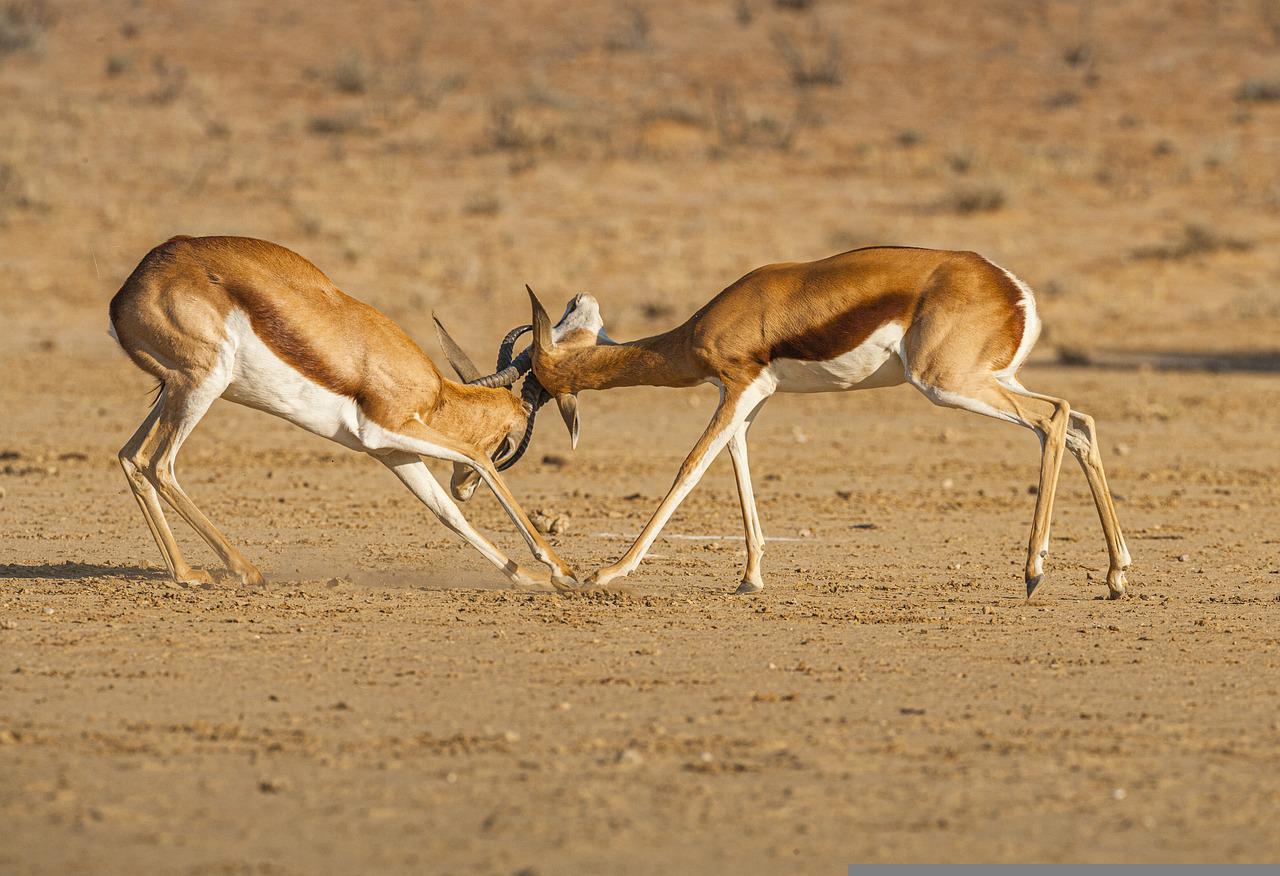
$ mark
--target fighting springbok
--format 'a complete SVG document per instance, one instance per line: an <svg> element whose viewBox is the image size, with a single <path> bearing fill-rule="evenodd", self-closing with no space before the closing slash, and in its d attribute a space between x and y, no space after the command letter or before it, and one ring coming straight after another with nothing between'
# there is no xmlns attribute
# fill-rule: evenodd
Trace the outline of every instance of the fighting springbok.
<svg viewBox="0 0 1280 876"><path fill-rule="evenodd" d="M111 332L133 362L160 382L154 407L118 455L129 484L171 576L179 583L210 581L208 573L190 566L179 550L158 500L162 498L210 545L233 575L245 584L260 584L263 575L212 524L177 482L173 463L184 441L218 397L278 416L304 429L371 456L387 467L449 528L470 543L517 587L546 588L547 579L519 566L470 525L421 460L423 456L454 462L453 494L465 501L481 479L490 487L537 559L551 568L551 585L561 589L576 585L571 570L536 531L497 472L513 463L528 443L534 408L506 388L521 376L516 366L465 385L443 378L429 357L389 317L342 292L310 262L282 246L248 238L179 236L155 248L140 262L110 303Z"/></svg>
<svg viewBox="0 0 1280 876"><path fill-rule="evenodd" d="M734 466L746 536L747 562L739 593L763 588L760 566L764 542L749 475L746 434L765 400L775 392L815 392L869 389L909 382L935 404L954 407L1024 426L1035 432L1042 444L1040 479L1025 568L1028 598L1042 580L1056 486L1064 449L1073 453L1087 476L1109 551L1108 589L1112 599L1124 595L1129 557L1103 470L1094 421L1059 398L1030 391L1019 382L1018 375L1041 329L1031 289L1015 276L975 253L900 247L870 247L813 262L770 265L751 272L721 292L679 327L654 337L618 344L606 336L595 299L582 294L571 302L554 336L546 311L530 289L534 317L533 371L545 390L556 398L575 441L578 430L577 391L639 385L682 387L708 382L720 388L721 401L710 423L682 465L672 487L634 543L617 562L598 571L592 581L602 585L633 572L674 511L726 444Z"/></svg>

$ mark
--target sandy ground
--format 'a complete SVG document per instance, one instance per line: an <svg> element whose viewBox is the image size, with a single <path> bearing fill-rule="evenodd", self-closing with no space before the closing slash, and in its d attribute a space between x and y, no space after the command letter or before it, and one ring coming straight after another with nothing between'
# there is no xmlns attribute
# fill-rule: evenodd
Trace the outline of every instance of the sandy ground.
<svg viewBox="0 0 1280 876"><path fill-rule="evenodd" d="M141 3L9 4L0 9L0 829L0 872L60 872L840 872L852 861L1279 861L1280 743L1279 357L1280 103L1265 98L1280 32L1266 3L928 3L906 18L894 2L825 3L797 12L769 3L354 5L320 15L307 3ZM665 329L750 268L881 241L980 249L1036 286L1047 331L1023 379L1094 415L1133 559L1130 599L1106 601L1104 541L1082 474L1065 461L1045 585L1026 603L1021 573L1039 454L1029 432L929 404L911 389L771 400L752 432L752 468L768 543L763 594L734 597L744 547L729 462L717 461L625 588L602 594L515 594L376 463L257 413L219 402L183 450L178 469L193 498L269 576L261 590L171 585L114 458L145 412L148 383L105 335L106 301L149 246L175 233L251 233L287 244L399 321L436 356L429 312L438 309L477 359L527 313L521 284L531 281L553 309L579 288L596 293L618 338ZM654 508L714 407L713 390L584 393L582 445L573 453L553 412L508 482L526 507L568 519L556 549L583 574L617 558ZM496 502L481 492L465 511L515 557L527 556ZM836 34L838 81L801 87L788 76L787 46L820 67ZM213 556L179 523L187 555L212 568Z"/></svg>
<svg viewBox="0 0 1280 876"><path fill-rule="evenodd" d="M453 872L716 869L829 872L858 860L1276 860L1280 592L1275 450L1258 439L1280 428L1280 391L1270 377L1132 375L1028 368L1028 381L1062 392L1099 416L1135 561L1131 599L1105 602L1103 540L1080 472L1064 467L1048 582L1027 605L1019 572L1037 459L1034 438L1012 427L934 408L907 388L845 397L775 398L754 429L753 454L769 548L764 594L733 597L743 550L729 466L719 461L624 592L581 597L511 594L472 551L453 541L380 466L251 412L220 402L186 450L185 481L203 506L268 572L265 590L181 589L165 581L111 452L144 408L140 397L109 395L114 376L82 374L104 407L77 422L82 403L50 386L32 415L55 442L24 447L10 465L0 519L6 534L0 700L0 811L9 827L0 855L5 871L316 872L360 869ZM584 443L573 457L553 429L510 480L527 505L570 517L560 549L581 570L613 559L653 506L713 401L711 392L637 391L587 397ZM468 510L515 555L522 549L489 495ZM1167 417L1144 414L1155 398L1179 400ZM1222 401L1223 380L1249 395L1249 405ZM569 459L564 466L536 462L544 453ZM191 554L208 556L184 530Z"/></svg>

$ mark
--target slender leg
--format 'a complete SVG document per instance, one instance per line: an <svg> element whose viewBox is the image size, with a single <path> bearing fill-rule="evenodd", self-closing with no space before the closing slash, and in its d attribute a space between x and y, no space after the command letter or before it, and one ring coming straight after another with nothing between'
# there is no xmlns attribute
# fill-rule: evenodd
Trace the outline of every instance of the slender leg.
<svg viewBox="0 0 1280 876"><path fill-rule="evenodd" d="M409 421L397 432L386 431L381 439L390 447L413 454L462 463L473 468L490 488L525 540L534 556L552 570L552 583L559 589L569 589L577 585L572 569L558 557L554 551L536 530L487 457L416 421Z"/></svg>
<svg viewBox="0 0 1280 876"><path fill-rule="evenodd" d="M591 583L603 586L634 571L680 503L696 485L709 465L740 429L749 414L772 393L772 388L753 383L744 390L722 390L722 399L710 423L682 465L669 492L633 544L617 562L596 572Z"/></svg>
<svg viewBox="0 0 1280 876"><path fill-rule="evenodd" d="M264 579L260 571L235 548L194 503L179 484L174 468L177 453L191 432L226 386L221 382L209 377L204 384L193 388L172 386L172 395L160 412L149 448L143 450L148 462L141 470L160 495L211 547L229 570L245 585L261 585Z"/></svg>
<svg viewBox="0 0 1280 876"><path fill-rule="evenodd" d="M165 517L155 488L143 473L140 454L144 446L150 442L162 408L166 403L167 389L162 389L152 409L134 434L117 454L133 495L143 513L144 519L159 548L168 573L175 582L182 584L211 583L212 579L207 571L190 567L181 553Z"/></svg>
<svg viewBox="0 0 1280 876"><path fill-rule="evenodd" d="M1025 577L1028 599L1043 579L1043 561L1047 555L1053 503L1063 454L1065 450L1070 408L1066 401L1049 396L1033 394L1020 387L1018 391L1007 385L991 380L972 381L955 389L930 384L909 373L908 378L923 394L936 404L958 408L1024 426L1035 432L1042 445L1040 478L1028 549ZM1030 410L1024 400L1027 396L1050 404L1053 408L1053 414L1047 417Z"/></svg>
<svg viewBox="0 0 1280 876"><path fill-rule="evenodd" d="M765 542L754 497L748 459L747 435L754 413L734 434L729 444L729 450L733 463L744 525L747 556L747 561L742 581L737 589L737 593L753 593L761 591L764 587L761 571L761 563Z"/></svg>
<svg viewBox="0 0 1280 876"><path fill-rule="evenodd" d="M1131 563L1131 558L1123 537L1114 504L1104 472L1093 418L1078 411L1072 411L1067 436L1067 447L1075 457L1084 472L1096 505L1106 541L1109 557L1109 567L1107 581L1111 598L1119 598L1125 594L1127 584L1125 571Z"/></svg>
<svg viewBox="0 0 1280 876"><path fill-rule="evenodd" d="M513 587L528 589L547 589L536 577L513 562L468 522L448 494L438 483L418 456L408 452L395 452L379 458L448 528L463 538L506 575Z"/></svg>
<svg viewBox="0 0 1280 876"><path fill-rule="evenodd" d="M1039 426L1042 445L1041 469L1033 527L1029 543L1026 577L1027 596L1030 597L1043 578L1043 564L1048 552L1052 511L1063 456L1065 451L1066 433L1070 410L1068 403L1062 400L1053 400L1054 412L1050 418Z"/></svg>

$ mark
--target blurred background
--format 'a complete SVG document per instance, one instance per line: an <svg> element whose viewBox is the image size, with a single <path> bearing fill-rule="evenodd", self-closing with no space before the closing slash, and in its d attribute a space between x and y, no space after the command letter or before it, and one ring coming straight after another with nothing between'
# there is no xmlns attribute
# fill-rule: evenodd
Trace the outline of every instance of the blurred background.
<svg viewBox="0 0 1280 876"><path fill-rule="evenodd" d="M521 284L531 282L553 309L577 290L599 295L613 335L624 338L666 329L746 271L768 262L813 259L866 244L893 243L980 250L1037 288L1047 328L1039 358L1124 352L1265 352L1280 330L1280 263L1274 254L1280 211L1280 2L1001 0L974 3L816 0L604 0L600 2L218 2L5 0L0 6L0 305L9 357L115 357L104 331L106 302L148 248L176 233L267 237L305 254L347 292L376 304L438 355L428 316L435 307L478 358L489 356L500 332L528 318Z"/></svg>

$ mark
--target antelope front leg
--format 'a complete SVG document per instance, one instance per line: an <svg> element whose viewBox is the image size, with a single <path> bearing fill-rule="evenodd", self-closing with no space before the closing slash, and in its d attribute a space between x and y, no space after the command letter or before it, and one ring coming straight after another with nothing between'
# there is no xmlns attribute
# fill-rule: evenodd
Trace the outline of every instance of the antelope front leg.
<svg viewBox="0 0 1280 876"><path fill-rule="evenodd" d="M411 453L465 464L473 468L490 488L528 545L535 558L550 568L552 584L559 590L567 590L577 586L577 581L571 569L540 535L488 459L463 446L423 424L410 421L397 432L388 432L383 436L385 441L398 449ZM450 498L450 505L457 511Z"/></svg>
<svg viewBox="0 0 1280 876"><path fill-rule="evenodd" d="M408 453L397 453L377 458L385 465L451 530L468 542L489 561L500 569L515 589L548 589L547 585L504 555L498 548L470 524L447 493L438 483L418 456Z"/></svg>
<svg viewBox="0 0 1280 876"><path fill-rule="evenodd" d="M757 390L754 386L745 391L722 391L722 400L710 423L682 465L673 486L633 544L617 562L597 571L588 582L594 585L603 586L634 571L678 506L699 481L706 469L742 426L748 414L756 408L770 392Z"/></svg>

